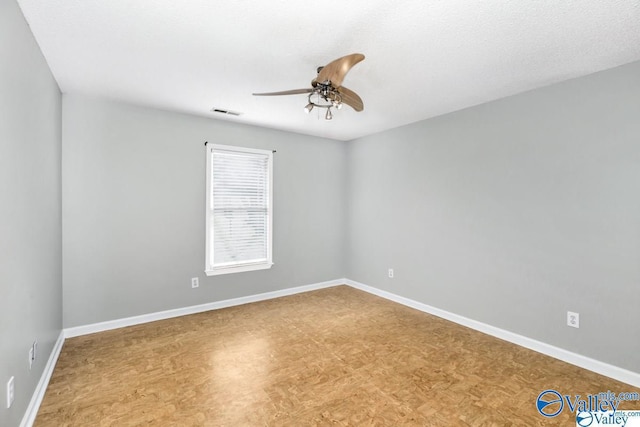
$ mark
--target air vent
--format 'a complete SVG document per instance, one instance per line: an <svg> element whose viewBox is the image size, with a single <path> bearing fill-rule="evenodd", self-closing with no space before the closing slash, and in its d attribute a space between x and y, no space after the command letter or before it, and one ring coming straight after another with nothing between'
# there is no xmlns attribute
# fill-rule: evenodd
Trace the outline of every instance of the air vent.
<svg viewBox="0 0 640 427"><path fill-rule="evenodd" d="M215 113L224 114L234 116L239 116L243 113L233 111L216 108L212 108L211 111Z"/></svg>

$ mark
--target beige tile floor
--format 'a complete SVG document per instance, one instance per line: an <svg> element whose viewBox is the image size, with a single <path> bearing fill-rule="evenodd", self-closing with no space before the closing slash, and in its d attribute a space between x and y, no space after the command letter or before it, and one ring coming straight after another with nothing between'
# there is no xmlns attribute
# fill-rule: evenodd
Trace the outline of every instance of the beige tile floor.
<svg viewBox="0 0 640 427"><path fill-rule="evenodd" d="M338 287L74 338L66 340L36 420L35 426L346 426L388 426L405 425L428 426L547 426L556 425L575 426L574 415L567 410L551 420L541 417L534 406L539 392L551 388L567 394L593 394L603 391L640 391L616 381L452 323L345 286ZM640 402L628 402L627 408L640 409Z"/></svg>

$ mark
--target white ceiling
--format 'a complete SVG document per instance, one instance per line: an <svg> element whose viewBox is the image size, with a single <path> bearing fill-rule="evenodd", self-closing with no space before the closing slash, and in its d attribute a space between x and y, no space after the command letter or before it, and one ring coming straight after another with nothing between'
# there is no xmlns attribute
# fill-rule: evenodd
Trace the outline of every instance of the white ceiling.
<svg viewBox="0 0 640 427"><path fill-rule="evenodd" d="M640 0L543 0L529 1L491 0L365 0L308 2L299 0L237 0L233 1L189 0L17 0L63 92L105 97L147 106L342 140L348 140L612 67L640 59ZM365 109L359 114L347 107L335 113L330 123L317 114L305 115L306 95L274 97L253 97L251 92L266 92L309 87L317 67L341 56L358 52L367 57L350 71L343 84L358 93L364 99ZM242 112L240 117L220 116L210 112L212 107Z"/></svg>

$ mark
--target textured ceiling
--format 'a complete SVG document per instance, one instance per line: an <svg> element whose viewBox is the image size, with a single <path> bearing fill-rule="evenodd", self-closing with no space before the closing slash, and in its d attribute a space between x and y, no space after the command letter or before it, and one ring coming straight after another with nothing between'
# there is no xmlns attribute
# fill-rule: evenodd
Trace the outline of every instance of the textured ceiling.
<svg viewBox="0 0 640 427"><path fill-rule="evenodd" d="M606 0L467 1L455 0L365 0L309 2L297 0L240 0L223 2L207 0L17 0L63 92L105 97L147 106L343 140L348 140L612 67L640 59L640 1ZM253 97L251 92L266 92L309 87L317 67L345 54L360 52L367 57L350 71L343 84L363 97L365 108L360 114L347 107L335 113L330 123L314 112L305 115L306 95L271 97ZM222 116L210 112L212 107L242 112L240 117Z"/></svg>

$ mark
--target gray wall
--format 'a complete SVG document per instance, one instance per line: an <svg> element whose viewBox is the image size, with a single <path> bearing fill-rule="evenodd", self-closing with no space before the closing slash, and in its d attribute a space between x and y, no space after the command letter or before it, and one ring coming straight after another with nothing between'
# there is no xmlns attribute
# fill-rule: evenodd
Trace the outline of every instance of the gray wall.
<svg viewBox="0 0 640 427"><path fill-rule="evenodd" d="M82 97L63 95L63 215L64 327L70 327L277 290L344 277L344 251L345 143L335 141ZM205 142L278 150L274 157L274 266L269 270L208 277L204 276L205 215ZM191 289L190 277L200 277L200 288Z"/></svg>
<svg viewBox="0 0 640 427"><path fill-rule="evenodd" d="M637 308L640 297L640 62L352 141L348 147L348 252L347 274L348 278L409 298L640 373L640 312ZM581 329L566 327L566 311L580 312ZM395 279L386 278L388 267L395 267Z"/></svg>
<svg viewBox="0 0 640 427"><path fill-rule="evenodd" d="M61 228L61 97L60 92L15 0L0 0L0 397L0 426L18 426L26 409L62 326ZM15 400L11 409L6 408L6 384L11 376L15 376ZM28 365L28 351L34 339L39 341L39 356L30 371Z"/></svg>

